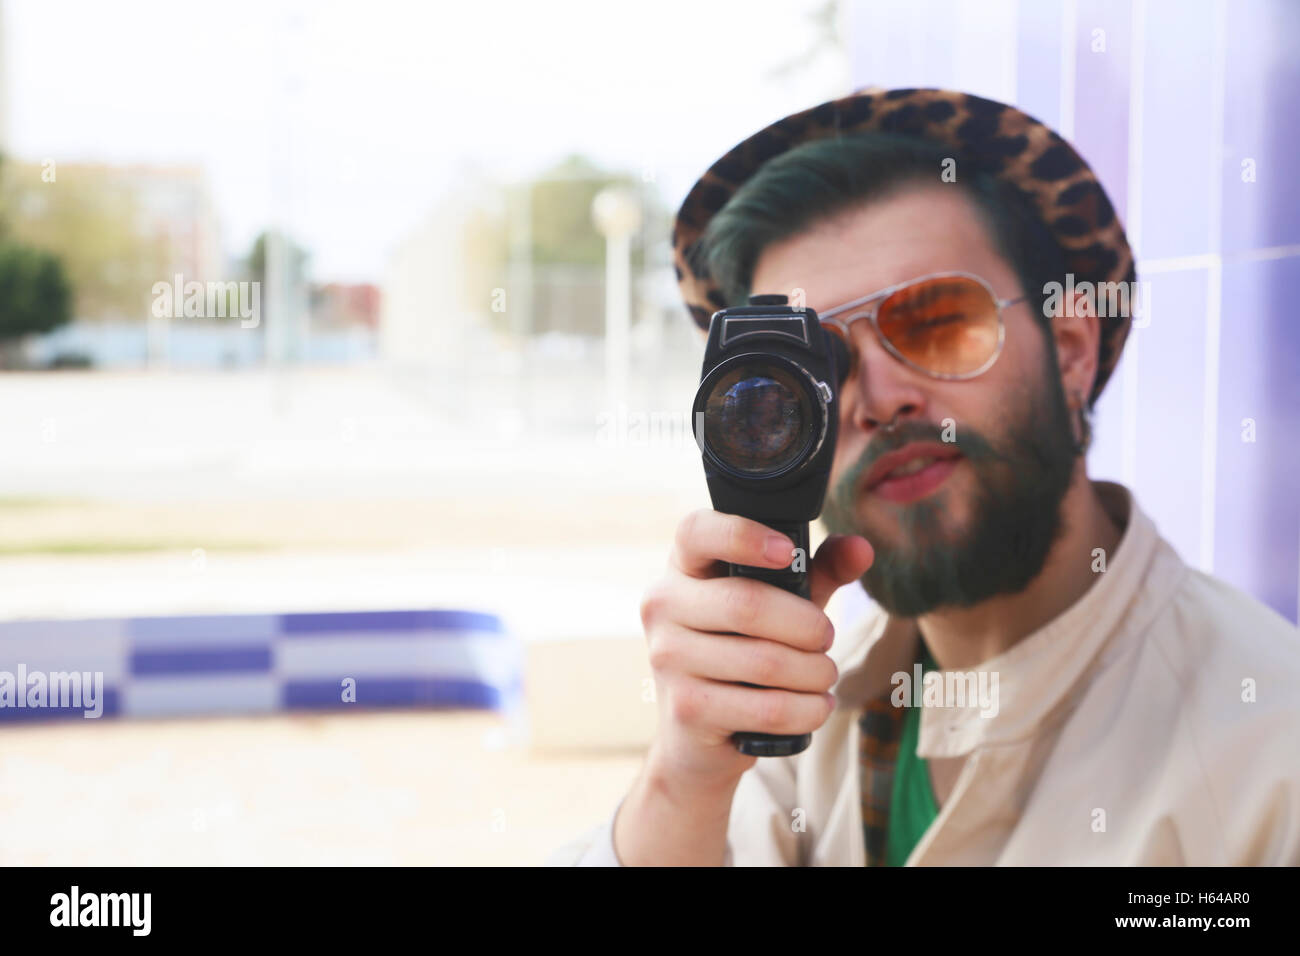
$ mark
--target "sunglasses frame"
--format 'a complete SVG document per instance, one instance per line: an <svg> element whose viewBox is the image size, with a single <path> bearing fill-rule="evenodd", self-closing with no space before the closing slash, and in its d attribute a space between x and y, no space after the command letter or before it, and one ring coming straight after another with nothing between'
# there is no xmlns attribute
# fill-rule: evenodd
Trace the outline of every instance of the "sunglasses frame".
<svg viewBox="0 0 1300 956"><path fill-rule="evenodd" d="M1002 309L1026 300L1028 296L1000 299L989 283L981 277L967 272L950 271L927 274L917 277L835 307L818 315L821 322L839 329L846 343L852 347L851 326L858 320L868 318L878 341L894 357L906 366L935 379L956 381L972 379L984 373L996 362L1004 346L1006 330ZM920 366L903 356L896 346L882 333L878 321L879 304L899 291L929 280L959 277L973 280L985 289L995 306L998 324L998 339L993 353L983 365L970 373L938 373ZM851 316L846 321L837 317L841 314L869 304L872 308Z"/></svg>

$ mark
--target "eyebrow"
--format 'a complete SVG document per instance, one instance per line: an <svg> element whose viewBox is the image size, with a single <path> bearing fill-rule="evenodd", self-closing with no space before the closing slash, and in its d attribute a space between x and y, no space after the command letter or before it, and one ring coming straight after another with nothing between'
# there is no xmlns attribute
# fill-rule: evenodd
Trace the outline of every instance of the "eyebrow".
<svg viewBox="0 0 1300 956"><path fill-rule="evenodd" d="M839 300L828 306L824 311L831 311L838 308L844 308L851 302L856 303L864 299L868 299L888 289L892 289L918 279L948 273L955 273L965 271L957 268L940 268L920 269L912 266L912 271L906 272L906 277L883 285L876 286L873 291L854 295L847 299ZM824 310L816 310L820 316Z"/></svg>

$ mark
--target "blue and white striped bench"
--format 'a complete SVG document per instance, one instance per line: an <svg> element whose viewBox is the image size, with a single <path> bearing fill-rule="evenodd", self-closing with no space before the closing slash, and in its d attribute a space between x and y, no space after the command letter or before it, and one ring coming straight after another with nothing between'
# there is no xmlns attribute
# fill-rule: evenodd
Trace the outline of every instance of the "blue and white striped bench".
<svg viewBox="0 0 1300 956"><path fill-rule="evenodd" d="M508 709L516 704L521 694L522 655L518 641L506 632L496 615L459 610L396 610L358 612L196 616L62 621L0 622L0 693L6 674L16 692L19 673L102 672L102 715L147 717L406 707ZM84 707L6 706L0 694L0 722L83 716Z"/></svg>

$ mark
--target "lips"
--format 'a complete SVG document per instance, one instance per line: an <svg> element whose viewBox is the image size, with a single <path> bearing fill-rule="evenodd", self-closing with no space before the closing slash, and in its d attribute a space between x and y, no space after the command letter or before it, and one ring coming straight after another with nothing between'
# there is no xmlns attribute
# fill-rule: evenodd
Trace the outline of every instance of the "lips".
<svg viewBox="0 0 1300 956"><path fill-rule="evenodd" d="M865 476L862 485L863 492L874 492L892 500L903 501L920 497L937 487L953 469L961 455L952 445L928 442L909 444L878 459Z"/></svg>

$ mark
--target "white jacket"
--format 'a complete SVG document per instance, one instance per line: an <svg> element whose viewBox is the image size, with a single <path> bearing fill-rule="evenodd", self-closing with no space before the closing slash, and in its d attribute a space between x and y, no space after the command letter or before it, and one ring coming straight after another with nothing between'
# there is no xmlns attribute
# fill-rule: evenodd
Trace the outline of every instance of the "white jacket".
<svg viewBox="0 0 1300 956"><path fill-rule="evenodd" d="M980 667L998 675L997 715L981 716L979 703L922 709L918 753L923 758L970 755L941 811L906 861L908 865L1300 865L1300 631L1272 610L1232 586L1186 566L1121 484L1095 482L1103 502L1125 532L1105 571L1081 599L1048 624ZM891 618L874 606L863 623L835 645L837 707L803 753L787 758L763 758L743 776L733 802L727 837L728 865L864 865L865 858L858 755L860 710L866 700L892 690L891 675L909 670L919 635L912 620ZM613 816L558 851L547 862L553 865L620 865L612 844Z"/></svg>

